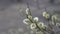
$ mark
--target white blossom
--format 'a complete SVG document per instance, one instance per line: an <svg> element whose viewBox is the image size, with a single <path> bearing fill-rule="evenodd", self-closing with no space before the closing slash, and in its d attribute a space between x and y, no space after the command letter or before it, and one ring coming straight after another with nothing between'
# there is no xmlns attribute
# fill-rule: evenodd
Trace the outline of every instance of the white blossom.
<svg viewBox="0 0 60 34"><path fill-rule="evenodd" d="M50 18L50 15L48 14L46 14L46 18Z"/></svg>
<svg viewBox="0 0 60 34"><path fill-rule="evenodd" d="M56 26L60 26L60 23L56 23Z"/></svg>
<svg viewBox="0 0 60 34"><path fill-rule="evenodd" d="M38 25L41 29L42 28L44 27L44 23L43 22L39 22Z"/></svg>
<svg viewBox="0 0 60 34"><path fill-rule="evenodd" d="M30 27L32 30L36 28L36 24L34 23L33 22L30 26Z"/></svg>
<svg viewBox="0 0 60 34"><path fill-rule="evenodd" d="M47 18L46 19L50 18L50 14L46 12L43 12L43 17Z"/></svg>
<svg viewBox="0 0 60 34"><path fill-rule="evenodd" d="M36 25L39 25L37 26L44 29L48 27L48 26L43 23L44 22L40 22Z"/></svg>
<svg viewBox="0 0 60 34"><path fill-rule="evenodd" d="M54 19L57 20L57 16L55 15L53 15L52 18L53 21Z"/></svg>
<svg viewBox="0 0 60 34"><path fill-rule="evenodd" d="M32 16L30 15L27 16L29 17L27 18L32 19Z"/></svg>
<svg viewBox="0 0 60 34"><path fill-rule="evenodd" d="M34 21L38 22L40 20L38 19L40 18L36 17L35 16Z"/></svg>
<svg viewBox="0 0 60 34"><path fill-rule="evenodd" d="M46 12L43 12L43 17L45 17Z"/></svg>
<svg viewBox="0 0 60 34"><path fill-rule="evenodd" d="M30 19L24 19L23 22L24 23L28 25L29 23L28 24L29 20Z"/></svg>
<svg viewBox="0 0 60 34"><path fill-rule="evenodd" d="M28 16L29 12L29 8L26 9L26 13Z"/></svg>

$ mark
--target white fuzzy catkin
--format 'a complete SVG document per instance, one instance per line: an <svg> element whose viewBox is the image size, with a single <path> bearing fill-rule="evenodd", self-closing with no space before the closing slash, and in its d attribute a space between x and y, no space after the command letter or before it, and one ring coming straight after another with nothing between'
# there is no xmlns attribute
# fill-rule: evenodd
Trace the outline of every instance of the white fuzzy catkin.
<svg viewBox="0 0 60 34"><path fill-rule="evenodd" d="M37 22L40 20L38 19L40 18L36 17L35 16L34 21L38 21Z"/></svg>
<svg viewBox="0 0 60 34"><path fill-rule="evenodd" d="M36 28L36 24L34 23L33 22L30 26L31 29L35 29Z"/></svg>
<svg viewBox="0 0 60 34"><path fill-rule="evenodd" d="M40 27L44 27L44 23L43 22L39 22L38 25Z"/></svg>
<svg viewBox="0 0 60 34"><path fill-rule="evenodd" d="M26 22L30 20L28 19L24 19L23 22L24 23L28 25L29 23Z"/></svg>
<svg viewBox="0 0 60 34"><path fill-rule="evenodd" d="M45 16L46 12L43 12L43 18Z"/></svg>
<svg viewBox="0 0 60 34"><path fill-rule="evenodd" d="M32 16L30 15L27 16L29 17L27 18L32 19Z"/></svg>
<svg viewBox="0 0 60 34"><path fill-rule="evenodd" d="M26 9L26 13L28 16L29 12L29 8Z"/></svg>
<svg viewBox="0 0 60 34"><path fill-rule="evenodd" d="M56 26L60 26L60 23L56 23Z"/></svg>

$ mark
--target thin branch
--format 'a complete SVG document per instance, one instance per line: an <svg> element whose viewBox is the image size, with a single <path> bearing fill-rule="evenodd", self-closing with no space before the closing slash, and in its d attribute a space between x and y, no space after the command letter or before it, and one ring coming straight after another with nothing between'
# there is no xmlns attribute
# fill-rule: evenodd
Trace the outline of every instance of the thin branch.
<svg viewBox="0 0 60 34"><path fill-rule="evenodd" d="M27 9L28 7L30 9L29 5L28 0L26 0Z"/></svg>
<svg viewBox="0 0 60 34"><path fill-rule="evenodd" d="M28 0L26 0L26 4L28 9L29 7L30 14L31 16L31 11L29 5ZM27 17L28 19L28 15L26 15Z"/></svg>

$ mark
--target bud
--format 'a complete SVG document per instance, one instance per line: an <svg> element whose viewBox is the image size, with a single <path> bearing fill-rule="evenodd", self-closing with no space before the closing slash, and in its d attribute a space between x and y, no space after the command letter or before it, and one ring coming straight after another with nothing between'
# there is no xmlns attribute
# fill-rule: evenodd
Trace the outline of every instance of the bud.
<svg viewBox="0 0 60 34"><path fill-rule="evenodd" d="M36 16L34 19L35 22L38 22L39 20L38 16L37 18Z"/></svg>
<svg viewBox="0 0 60 34"><path fill-rule="evenodd" d="M56 27L57 25L60 29L60 23L56 23Z"/></svg>
<svg viewBox="0 0 60 34"><path fill-rule="evenodd" d="M54 19L57 20L57 16L55 15L53 15L52 18L53 21Z"/></svg>
<svg viewBox="0 0 60 34"><path fill-rule="evenodd" d="M44 18L49 19L50 18L50 14L46 14L46 17Z"/></svg>
<svg viewBox="0 0 60 34"><path fill-rule="evenodd" d="M30 15L28 15L28 18L32 20L32 16Z"/></svg>
<svg viewBox="0 0 60 34"><path fill-rule="evenodd" d="M46 13L47 12L43 12L43 17L45 17Z"/></svg>
<svg viewBox="0 0 60 34"><path fill-rule="evenodd" d="M30 21L29 19L24 19L23 22L24 23L28 25Z"/></svg>
<svg viewBox="0 0 60 34"><path fill-rule="evenodd" d="M57 20L57 16L55 15L53 15L52 18L52 24L56 25Z"/></svg>
<svg viewBox="0 0 60 34"><path fill-rule="evenodd" d="M30 27L32 30L36 28L36 24L34 23L33 22L30 26Z"/></svg>
<svg viewBox="0 0 60 34"><path fill-rule="evenodd" d="M28 7L26 10L26 14L28 15L32 14L30 12L30 9Z"/></svg>
<svg viewBox="0 0 60 34"><path fill-rule="evenodd" d="M46 17L44 18L49 19L50 18L50 14L46 12L43 12L43 17Z"/></svg>
<svg viewBox="0 0 60 34"><path fill-rule="evenodd" d="M43 22L39 22L38 25L40 28L44 28L44 23Z"/></svg>

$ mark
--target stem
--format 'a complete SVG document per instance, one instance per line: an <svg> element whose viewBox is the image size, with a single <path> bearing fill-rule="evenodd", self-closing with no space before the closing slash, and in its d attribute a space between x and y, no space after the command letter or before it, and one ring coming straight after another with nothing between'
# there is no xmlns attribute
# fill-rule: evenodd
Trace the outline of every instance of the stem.
<svg viewBox="0 0 60 34"><path fill-rule="evenodd" d="M30 18L29 20L33 23L33 22Z"/></svg>
<svg viewBox="0 0 60 34"><path fill-rule="evenodd" d="M40 30L41 30L38 26L36 23L37 28Z"/></svg>
<svg viewBox="0 0 60 34"><path fill-rule="evenodd" d="M31 16L31 13L29 5L27 1L28 0L26 0L27 8L29 8L30 14ZM36 1L37 3L37 7L39 8L38 0ZM37 24L36 22L37 29L38 27L39 31L40 29ZM29 20L33 23L33 22L30 18ZM28 15L26 15L27 17L28 19Z"/></svg>
<svg viewBox="0 0 60 34"><path fill-rule="evenodd" d="M29 10L31 16L31 13L28 1L26 0L27 9L28 7L29 9Z"/></svg>
<svg viewBox="0 0 60 34"><path fill-rule="evenodd" d="M39 30L41 30L37 24L37 22L34 22Z"/></svg>

